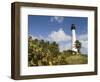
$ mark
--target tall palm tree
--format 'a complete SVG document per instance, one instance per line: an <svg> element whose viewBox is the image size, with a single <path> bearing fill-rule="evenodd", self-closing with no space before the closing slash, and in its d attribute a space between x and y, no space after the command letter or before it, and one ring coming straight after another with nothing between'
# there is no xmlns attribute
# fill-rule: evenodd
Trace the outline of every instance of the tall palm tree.
<svg viewBox="0 0 100 82"><path fill-rule="evenodd" d="M81 46L81 42L78 40L76 40L75 43L76 44L75 46L77 49L79 54L80 52Z"/></svg>

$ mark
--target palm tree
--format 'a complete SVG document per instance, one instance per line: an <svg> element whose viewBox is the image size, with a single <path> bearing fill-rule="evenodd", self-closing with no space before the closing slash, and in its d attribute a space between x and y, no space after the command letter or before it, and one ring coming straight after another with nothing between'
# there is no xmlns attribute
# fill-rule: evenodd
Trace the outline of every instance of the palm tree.
<svg viewBox="0 0 100 82"><path fill-rule="evenodd" d="M76 40L75 43L75 47L77 48L78 52L79 54L80 52L81 44L82 43L78 41L80 40Z"/></svg>

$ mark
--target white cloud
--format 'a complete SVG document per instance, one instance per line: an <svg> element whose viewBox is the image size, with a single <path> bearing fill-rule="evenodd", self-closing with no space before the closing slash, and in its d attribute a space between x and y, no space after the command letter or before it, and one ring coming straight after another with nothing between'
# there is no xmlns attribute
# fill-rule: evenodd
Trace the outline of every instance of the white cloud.
<svg viewBox="0 0 100 82"><path fill-rule="evenodd" d="M87 48L82 47L81 50L80 48L81 53L86 54L88 54L88 52Z"/></svg>
<svg viewBox="0 0 100 82"><path fill-rule="evenodd" d="M62 23L64 19L64 17L58 16L53 16L55 17L51 17L50 21L52 22L56 21L54 22Z"/></svg>
<svg viewBox="0 0 100 82"><path fill-rule="evenodd" d="M67 50L68 49L67 45L59 45L59 49L62 53L63 50Z"/></svg>
<svg viewBox="0 0 100 82"><path fill-rule="evenodd" d="M32 37L32 39L37 39L39 38L30 34L27 35Z"/></svg>
<svg viewBox="0 0 100 82"><path fill-rule="evenodd" d="M72 49L71 48L71 42L66 43L68 42L64 43L59 43L59 48L61 52L64 50Z"/></svg>
<svg viewBox="0 0 100 82"><path fill-rule="evenodd" d="M67 41L71 40L71 36L70 36L66 34L65 33L61 27L58 31L52 31L50 35L48 36L51 41L62 42L63 41Z"/></svg>
<svg viewBox="0 0 100 82"><path fill-rule="evenodd" d="M87 41L88 39L88 35L86 34L82 34L78 36L79 41L80 40Z"/></svg>
<svg viewBox="0 0 100 82"><path fill-rule="evenodd" d="M83 40L80 41L82 44L81 52L85 54L89 53L88 52L88 41L81 41Z"/></svg>
<svg viewBox="0 0 100 82"><path fill-rule="evenodd" d="M83 35L79 35L78 38L78 39L82 44L81 52L85 54L87 54L88 50L88 35L86 34L81 34Z"/></svg>
<svg viewBox="0 0 100 82"><path fill-rule="evenodd" d="M88 35L87 34L83 34L79 36L78 37L79 41L82 43L82 47L87 48L88 44Z"/></svg>

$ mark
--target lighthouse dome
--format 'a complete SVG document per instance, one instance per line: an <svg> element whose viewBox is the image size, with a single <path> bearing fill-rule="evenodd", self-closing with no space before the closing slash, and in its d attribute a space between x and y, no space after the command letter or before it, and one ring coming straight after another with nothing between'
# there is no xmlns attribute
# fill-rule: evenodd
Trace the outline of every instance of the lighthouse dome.
<svg viewBox="0 0 100 82"><path fill-rule="evenodd" d="M75 29L75 24L72 24L71 26L71 30Z"/></svg>

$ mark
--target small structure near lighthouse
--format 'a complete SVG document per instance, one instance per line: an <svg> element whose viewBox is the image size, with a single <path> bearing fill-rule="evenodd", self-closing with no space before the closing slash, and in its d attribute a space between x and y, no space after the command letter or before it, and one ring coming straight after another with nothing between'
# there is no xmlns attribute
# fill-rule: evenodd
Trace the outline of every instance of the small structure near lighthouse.
<svg viewBox="0 0 100 82"><path fill-rule="evenodd" d="M76 28L74 24L71 25L72 37L72 51L78 52L78 49L77 51L75 40L76 42L76 30L75 32Z"/></svg>

